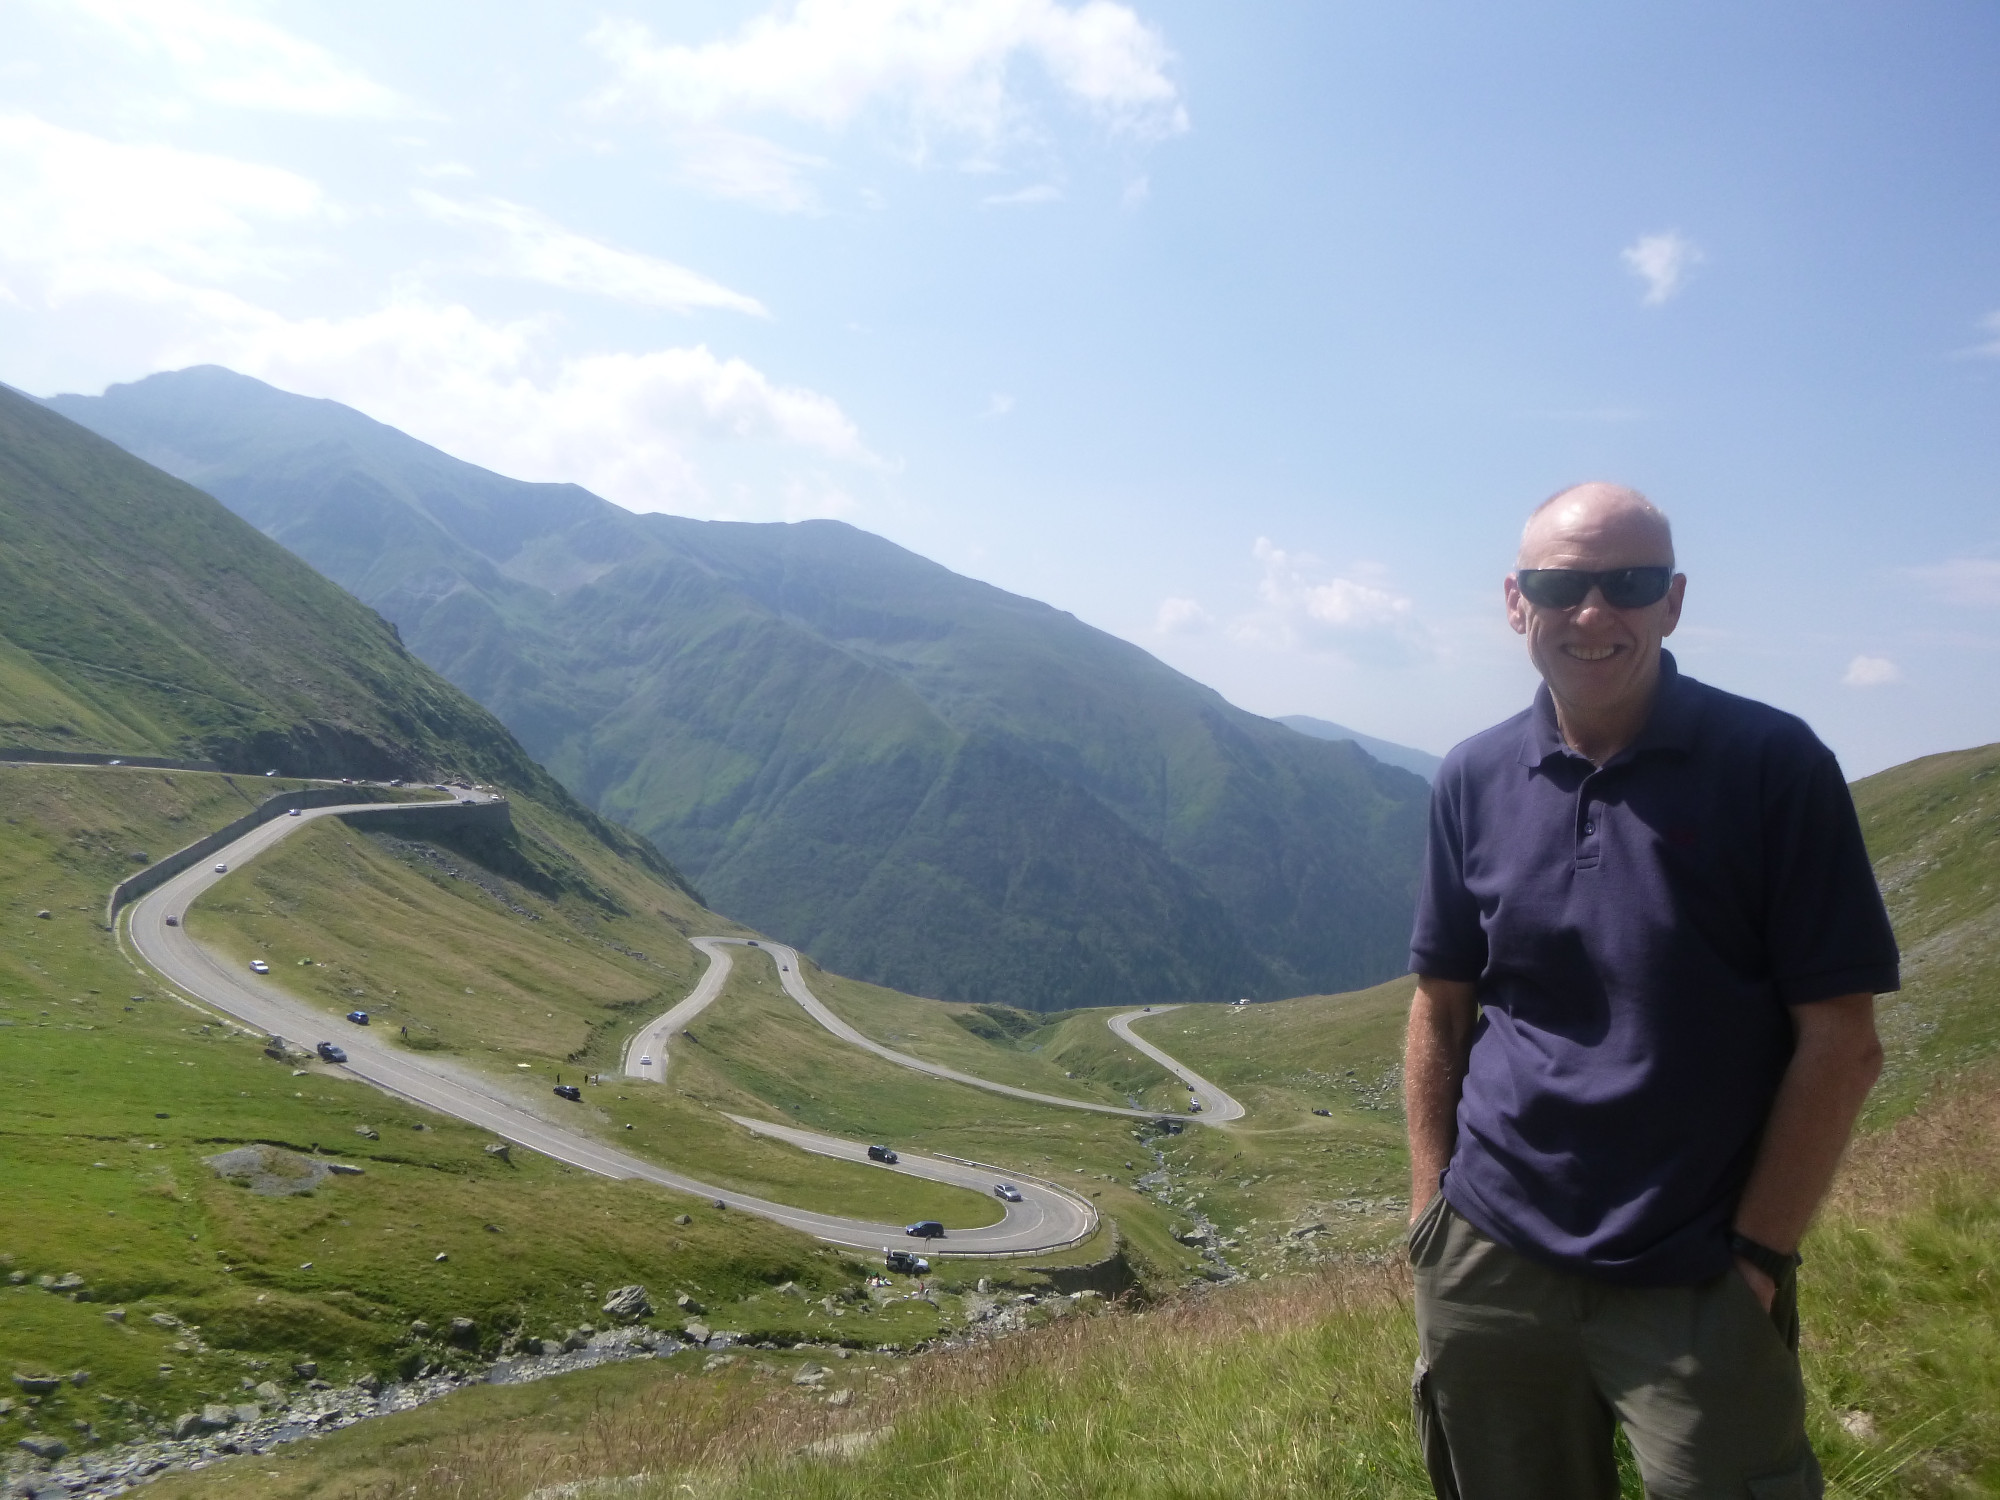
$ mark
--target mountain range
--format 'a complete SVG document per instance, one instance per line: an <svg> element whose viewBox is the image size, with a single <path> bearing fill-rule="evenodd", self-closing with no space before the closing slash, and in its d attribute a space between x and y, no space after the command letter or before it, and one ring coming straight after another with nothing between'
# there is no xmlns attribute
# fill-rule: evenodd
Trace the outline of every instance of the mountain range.
<svg viewBox="0 0 2000 1500"><path fill-rule="evenodd" d="M415 654L491 711L531 755L591 808L650 837L719 910L810 950L827 967L913 993L1037 1007L1284 994L1360 987L1402 967L1428 790L1420 776L1376 759L1351 740L1320 740L1241 710L1137 648L1046 605L970 580L845 523L742 524L630 513L575 486L518 482L465 463L336 403L297 397L220 368L201 367L46 404L211 495L383 615Z"/></svg>

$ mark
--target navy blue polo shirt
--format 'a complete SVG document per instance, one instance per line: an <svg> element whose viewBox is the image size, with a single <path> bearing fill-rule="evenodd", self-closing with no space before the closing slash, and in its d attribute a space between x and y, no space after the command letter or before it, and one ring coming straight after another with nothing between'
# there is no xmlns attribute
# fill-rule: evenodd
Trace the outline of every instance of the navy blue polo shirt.
<svg viewBox="0 0 2000 1500"><path fill-rule="evenodd" d="M1898 952L1836 758L1798 718L1683 677L1667 653L1651 718L1637 741L1599 768L1565 747L1546 685L1528 711L1455 747L1435 777L1424 878L1412 943L1412 969L1426 976L1477 983L1478 1013L1444 1190L1450 1204L1484 1234L1523 1253L1607 1280L1634 1285L1695 1284L1730 1266L1727 1233L1794 1038L1787 1006L1898 988Z"/></svg>

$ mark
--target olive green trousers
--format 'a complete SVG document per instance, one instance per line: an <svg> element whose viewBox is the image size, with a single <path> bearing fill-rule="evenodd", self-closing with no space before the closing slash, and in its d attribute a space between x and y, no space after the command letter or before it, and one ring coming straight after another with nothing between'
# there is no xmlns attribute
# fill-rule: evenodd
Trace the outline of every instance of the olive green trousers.
<svg viewBox="0 0 2000 1500"><path fill-rule="evenodd" d="M1418 1434L1439 1500L1617 1500L1614 1427L1623 1426L1652 1500L1820 1500L1824 1481L1804 1432L1804 1394L1797 1356L1796 1282L1787 1277L1769 1314L1734 1269L1711 1281L1688 1287L1624 1287L1601 1282L1525 1258L1475 1230L1438 1195L1409 1231L1420 1348L1413 1389Z"/></svg>

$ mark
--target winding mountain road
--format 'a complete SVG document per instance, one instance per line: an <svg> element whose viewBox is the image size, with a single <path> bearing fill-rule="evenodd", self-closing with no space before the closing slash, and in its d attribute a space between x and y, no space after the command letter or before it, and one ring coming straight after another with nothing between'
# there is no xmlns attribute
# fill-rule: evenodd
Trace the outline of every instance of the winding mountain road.
<svg viewBox="0 0 2000 1500"><path fill-rule="evenodd" d="M795 949L768 940L709 936L690 939L711 961L695 991L668 1012L643 1028L626 1050L624 1069L629 1076L663 1080L668 1062L666 1044L675 1032L685 1028L719 995L733 966L727 947L758 947L771 955L786 993L826 1030L847 1043L898 1065L930 1076L1045 1105L1136 1118L1155 1119L1178 1112L1158 1109L1135 1109L1051 1095L983 1079L891 1049L861 1033L826 1006L805 984ZM1129 1031L1124 1023L1148 1012L1140 1011L1114 1018L1108 1023L1114 1032L1192 1086L1203 1112L1191 1115L1196 1122L1217 1124L1243 1117L1245 1110L1234 1098ZM1176 1007L1154 1007L1154 1015Z"/></svg>
<svg viewBox="0 0 2000 1500"><path fill-rule="evenodd" d="M1131 1028L1135 1021L1151 1016L1158 1016L1179 1008L1175 1005L1161 1005L1124 1013L1109 1019L1107 1023L1112 1031L1186 1083L1201 1107L1200 1119L1211 1124L1220 1124L1242 1118L1247 1111L1239 1101L1153 1044L1138 1036Z"/></svg>
<svg viewBox="0 0 2000 1500"><path fill-rule="evenodd" d="M138 958L183 992L262 1032L310 1042L337 1037L348 1058L339 1070L383 1090L483 1128L526 1148L606 1177L640 1179L727 1205L846 1247L880 1249L906 1241L900 1226L813 1212L717 1187L603 1144L549 1115L537 1096L434 1055L411 1055L357 1027L342 1027L330 1014L202 947L178 921L196 899L234 869L316 819L364 811L435 810L437 802L402 804L362 803L310 809L264 823L126 906L118 929ZM1012 1255L1043 1252L1077 1242L1095 1230L1098 1215L1088 1201L1047 1184L1023 1180L1021 1203L1006 1203L999 1223L952 1231L940 1249L952 1255ZM892 1171L990 1193L993 1173L931 1158L906 1155ZM711 978L707 974L695 993L648 1029L672 1031L666 1023L700 999ZM865 1146L820 1138L826 1154L865 1153ZM748 1127L793 1140L791 1128L741 1120ZM727 965L711 963L715 993L726 979Z"/></svg>

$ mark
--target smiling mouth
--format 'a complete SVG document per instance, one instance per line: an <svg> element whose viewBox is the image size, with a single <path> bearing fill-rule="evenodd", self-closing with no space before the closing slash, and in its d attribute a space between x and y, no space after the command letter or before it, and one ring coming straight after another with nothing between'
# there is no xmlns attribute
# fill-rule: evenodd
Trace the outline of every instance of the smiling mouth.
<svg viewBox="0 0 2000 1500"><path fill-rule="evenodd" d="M1570 644L1562 648L1565 653L1574 659L1589 662L1605 660L1616 654L1620 649L1617 645L1589 646Z"/></svg>

